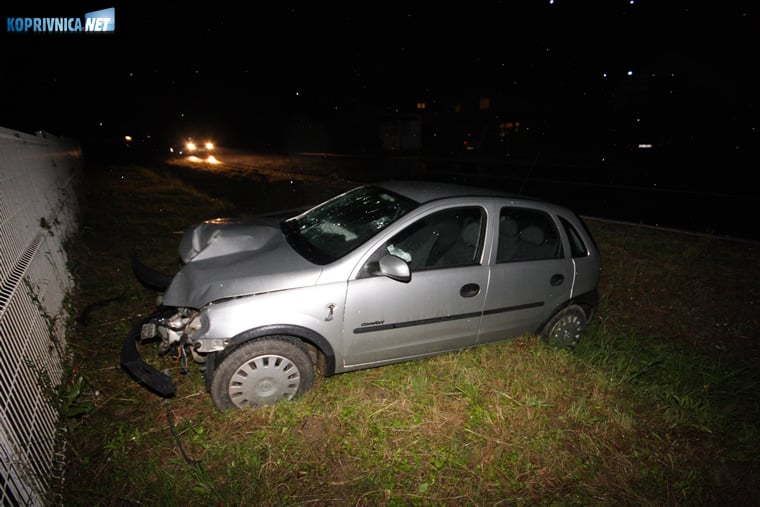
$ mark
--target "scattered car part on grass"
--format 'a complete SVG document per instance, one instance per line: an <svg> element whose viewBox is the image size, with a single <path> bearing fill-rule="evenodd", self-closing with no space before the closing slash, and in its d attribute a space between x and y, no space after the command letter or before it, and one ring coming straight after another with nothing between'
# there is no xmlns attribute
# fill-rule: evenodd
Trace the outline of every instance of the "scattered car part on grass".
<svg viewBox="0 0 760 507"><path fill-rule="evenodd" d="M145 320L137 323L124 344L122 366L159 395L170 396L177 390L169 378L142 360L136 346L141 341L159 340L159 353L189 354L205 371L207 390L219 410L260 406L298 397L311 388L316 371L326 376L431 356L534 333L559 346L573 346L597 309L600 257L593 239L580 218L567 207L488 189L434 182L394 181L356 187L301 213L260 216L245 220L214 219L187 228L178 247L182 266L165 288L161 307ZM136 276L153 287L165 285L169 279L133 260Z"/></svg>

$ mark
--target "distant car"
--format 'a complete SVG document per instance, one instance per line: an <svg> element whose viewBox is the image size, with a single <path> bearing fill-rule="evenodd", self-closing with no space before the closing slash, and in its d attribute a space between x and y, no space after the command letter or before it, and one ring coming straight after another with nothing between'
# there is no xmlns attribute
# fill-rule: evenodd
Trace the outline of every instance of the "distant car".
<svg viewBox="0 0 760 507"><path fill-rule="evenodd" d="M215 148L214 142L210 140L200 141L195 140L192 138L187 138L174 145L170 146L169 150L174 156L181 157L188 157L193 156L204 160L213 156Z"/></svg>
<svg viewBox="0 0 760 507"><path fill-rule="evenodd" d="M357 187L301 213L282 216L271 215L240 221L212 220L190 227L179 242L179 254L183 265L174 277L163 277L136 261L134 274L145 283L164 289L163 305L144 321L137 323L125 342L121 362L136 378L164 397L175 393L175 384L141 359L136 346L141 340L160 339L159 352L186 352L205 368L206 386L219 410L265 405L299 396L311 388L316 370L326 376L430 356L533 333L564 346L573 346L597 309L600 259L595 243L581 219L566 207L495 191L443 183L396 181Z"/></svg>

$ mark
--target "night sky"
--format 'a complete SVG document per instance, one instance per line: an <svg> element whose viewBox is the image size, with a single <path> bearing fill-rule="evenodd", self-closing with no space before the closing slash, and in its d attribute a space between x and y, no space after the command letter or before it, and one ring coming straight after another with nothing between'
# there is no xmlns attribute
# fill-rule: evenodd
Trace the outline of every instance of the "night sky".
<svg viewBox="0 0 760 507"><path fill-rule="evenodd" d="M641 142L669 143L679 149L708 146L717 155L744 160L756 156L758 140L756 57L758 12L753 3L710 2L527 0L416 5L409 2L299 3L247 3L250 12L238 3L212 2L200 9L189 3L144 3L60 2L51 7L5 4L0 9L3 56L0 126L25 131L41 130L80 138L116 134L170 136L175 132L204 129L239 146L263 137L274 143L276 130L291 115L359 114L369 110L413 112L416 103L425 102L429 111L443 110L469 96L505 96L526 114L537 137L622 145ZM86 11L116 7L115 33L6 33L8 17L82 17Z"/></svg>

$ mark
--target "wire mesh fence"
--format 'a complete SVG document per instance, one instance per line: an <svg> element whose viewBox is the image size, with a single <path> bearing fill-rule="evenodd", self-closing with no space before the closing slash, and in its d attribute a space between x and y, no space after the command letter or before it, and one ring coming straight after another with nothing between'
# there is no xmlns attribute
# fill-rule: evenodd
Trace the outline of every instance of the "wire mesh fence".
<svg viewBox="0 0 760 507"><path fill-rule="evenodd" d="M73 285L73 278L68 270L64 243L76 229L78 216L76 188L81 171L81 153L76 143L40 132L33 135L0 128L0 459L0 505L44 505L49 503L52 478L60 467L64 439L59 438L59 418L54 391L62 382L67 359L65 330L66 314L63 300Z"/></svg>

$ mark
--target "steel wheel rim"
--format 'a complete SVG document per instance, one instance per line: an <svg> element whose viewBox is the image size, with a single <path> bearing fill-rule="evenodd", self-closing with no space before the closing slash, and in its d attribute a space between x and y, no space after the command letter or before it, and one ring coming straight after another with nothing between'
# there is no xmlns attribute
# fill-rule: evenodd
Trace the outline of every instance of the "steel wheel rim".
<svg viewBox="0 0 760 507"><path fill-rule="evenodd" d="M228 387L228 395L233 404L239 408L272 404L281 399L291 400L297 393L300 385L300 373L296 365L290 359L279 355L269 354L255 357L239 366L231 377Z"/></svg>

